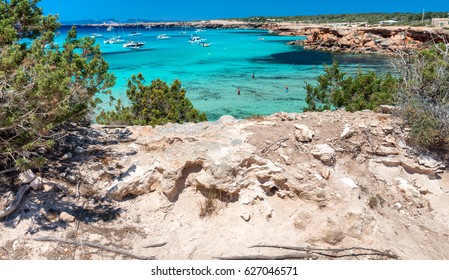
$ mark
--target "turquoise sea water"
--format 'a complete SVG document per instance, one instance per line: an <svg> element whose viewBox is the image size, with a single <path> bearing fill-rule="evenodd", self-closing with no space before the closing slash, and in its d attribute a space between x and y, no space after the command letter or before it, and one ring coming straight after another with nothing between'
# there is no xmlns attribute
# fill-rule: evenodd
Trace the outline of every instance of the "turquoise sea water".
<svg viewBox="0 0 449 280"><path fill-rule="evenodd" d="M244 118L256 115L267 115L277 112L301 112L305 104L305 82L313 83L318 75L323 74L323 63L331 64L334 54L316 51L309 51L297 46L289 46L285 44L301 37L293 37L277 36L261 30L213 30L209 29L204 32L196 33L194 27L183 30L179 28L140 30L142 37L125 37L136 28L126 28L119 32L122 38L146 42L145 47L138 49L124 49L121 44L109 45L103 43L103 38L97 38L106 59L110 65L110 71L117 76L117 82L112 94L116 97L126 98L126 80L133 74L142 73L149 83L154 79L159 78L169 83L178 78L187 90L187 95L196 108L206 113L209 120L215 120L224 115L231 115L238 118ZM344 71L353 73L359 69L381 72L389 68L389 62L383 57L372 55L347 55L339 54L338 58ZM192 34L206 39L210 46L206 47L187 43ZM89 36L98 30L94 28L78 27L78 36ZM113 37L112 33L103 28L98 31L107 37ZM172 38L166 40L159 40L155 37L165 33ZM66 30L62 29L58 40L63 40ZM239 87L241 94L236 95ZM288 86L288 92L284 89Z"/></svg>

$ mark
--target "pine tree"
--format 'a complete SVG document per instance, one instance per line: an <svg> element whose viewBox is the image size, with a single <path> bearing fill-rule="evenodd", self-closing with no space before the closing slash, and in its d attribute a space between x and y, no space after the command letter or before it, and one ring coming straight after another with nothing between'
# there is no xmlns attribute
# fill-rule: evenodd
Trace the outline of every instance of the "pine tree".
<svg viewBox="0 0 449 280"><path fill-rule="evenodd" d="M42 9L37 6L39 0L2 0L0 4L0 165L11 164L13 160L25 166L31 162L30 152L39 147L46 147L54 143L54 135L59 132L62 126L68 122L87 121L92 110L99 101L93 98L98 91L107 93L107 89L115 84L115 79L113 75L108 73L108 65L101 55L99 46L94 45L94 40L90 38L78 38L75 26L68 33L65 41L61 47L54 43L56 32L60 26L55 15L44 16Z"/></svg>

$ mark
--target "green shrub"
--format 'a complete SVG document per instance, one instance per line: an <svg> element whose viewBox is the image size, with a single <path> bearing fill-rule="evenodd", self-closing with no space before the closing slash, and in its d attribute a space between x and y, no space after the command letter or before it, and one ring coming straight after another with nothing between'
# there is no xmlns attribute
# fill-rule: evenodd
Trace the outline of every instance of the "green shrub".
<svg viewBox="0 0 449 280"><path fill-rule="evenodd" d="M60 48L54 44L55 32L60 26L55 16L44 16L41 8L37 7L38 0L0 1L0 166L10 164L14 160L21 164L37 161L28 159L35 148L42 147L48 148L55 135L65 123L84 121L88 119L90 114L98 101L93 98L97 92L106 92L107 88L113 85L115 81L114 76L108 73L108 65L102 57L99 46L94 46L94 40L90 38L77 38L76 27L70 30L64 43Z"/></svg>
<svg viewBox="0 0 449 280"><path fill-rule="evenodd" d="M199 122L207 120L206 115L195 109L192 104L186 96L186 90L182 88L180 81L176 80L170 87L164 82L158 79L153 81L150 86L144 85L144 78L140 72L137 76L133 76L128 82L127 97L131 103L128 107L120 100L117 101L114 111L101 111L97 118L97 122L101 124L147 125L155 126L170 123Z"/></svg>
<svg viewBox="0 0 449 280"><path fill-rule="evenodd" d="M306 83L306 87L307 94L306 98L307 106L303 111L319 111L343 108L351 112L366 109L374 110L381 105L389 105L393 103L394 91L398 80L390 74L382 76L378 75L373 72L364 73L359 72L353 77L341 71L338 61L334 59L332 66L325 66L325 74L318 76L316 86Z"/></svg>
<svg viewBox="0 0 449 280"><path fill-rule="evenodd" d="M449 50L446 45L442 44L437 44L427 50L404 53L396 60L396 68L401 73L402 77L397 94L397 103L400 115L411 129L410 134L410 140L421 148L425 149L442 148L448 148L449 140Z"/></svg>

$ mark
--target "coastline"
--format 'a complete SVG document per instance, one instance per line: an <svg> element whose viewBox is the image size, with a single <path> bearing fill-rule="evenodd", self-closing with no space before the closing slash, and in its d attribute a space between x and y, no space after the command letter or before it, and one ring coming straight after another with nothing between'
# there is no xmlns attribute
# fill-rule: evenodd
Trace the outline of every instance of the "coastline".
<svg viewBox="0 0 449 280"><path fill-rule="evenodd" d="M288 44L302 46L306 49L332 52L376 54L392 55L399 51L403 51L409 49L420 49L424 47L426 43L433 42L440 42L449 41L449 30L440 29L431 27L393 26L339 26L328 24L307 24L291 22L268 22L247 22L235 20L210 20L208 21L174 22L142 22L121 24L117 23L87 24L82 26L100 27L113 26L133 27L138 26L155 28L174 27L208 28L211 29L260 29L267 30L281 36L306 36L305 40L292 41Z"/></svg>

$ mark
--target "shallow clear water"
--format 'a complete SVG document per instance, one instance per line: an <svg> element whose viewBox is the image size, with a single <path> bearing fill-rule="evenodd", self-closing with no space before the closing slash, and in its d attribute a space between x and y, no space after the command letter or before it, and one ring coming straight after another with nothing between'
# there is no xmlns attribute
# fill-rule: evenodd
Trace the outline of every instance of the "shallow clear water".
<svg viewBox="0 0 449 280"><path fill-rule="evenodd" d="M142 37L125 37L136 28L125 28L120 34L123 38L146 42L145 47L136 50L123 48L122 44L108 45L103 43L103 38L97 38L106 59L110 65L110 71L117 76L117 82L113 90L113 96L126 98L126 80L133 74L142 73L149 83L154 79L159 78L169 83L176 79L180 80L187 91L187 95L196 108L206 113L209 120L215 120L224 115L231 115L238 118L245 118L254 115L267 115L277 112L301 112L305 105L305 82L313 83L318 75L323 74L323 63L332 64L333 53L305 50L301 47L285 45L286 43L301 38L278 36L259 30L209 30L195 34L193 28L187 28L185 35L180 28L140 30ZM341 54L337 55L343 70L352 73L360 69L367 69L381 72L389 68L389 62L382 57L371 55L355 55ZM187 43L192 34L205 38L211 46L207 47ZM98 30L96 28L78 27L79 36L89 36ZM172 38L168 40L157 40L157 36L165 33ZM99 31L106 37L113 37L112 33L103 28ZM59 40L66 34L63 28ZM237 88L240 88L241 94L237 96ZM284 90L288 84L289 91Z"/></svg>

